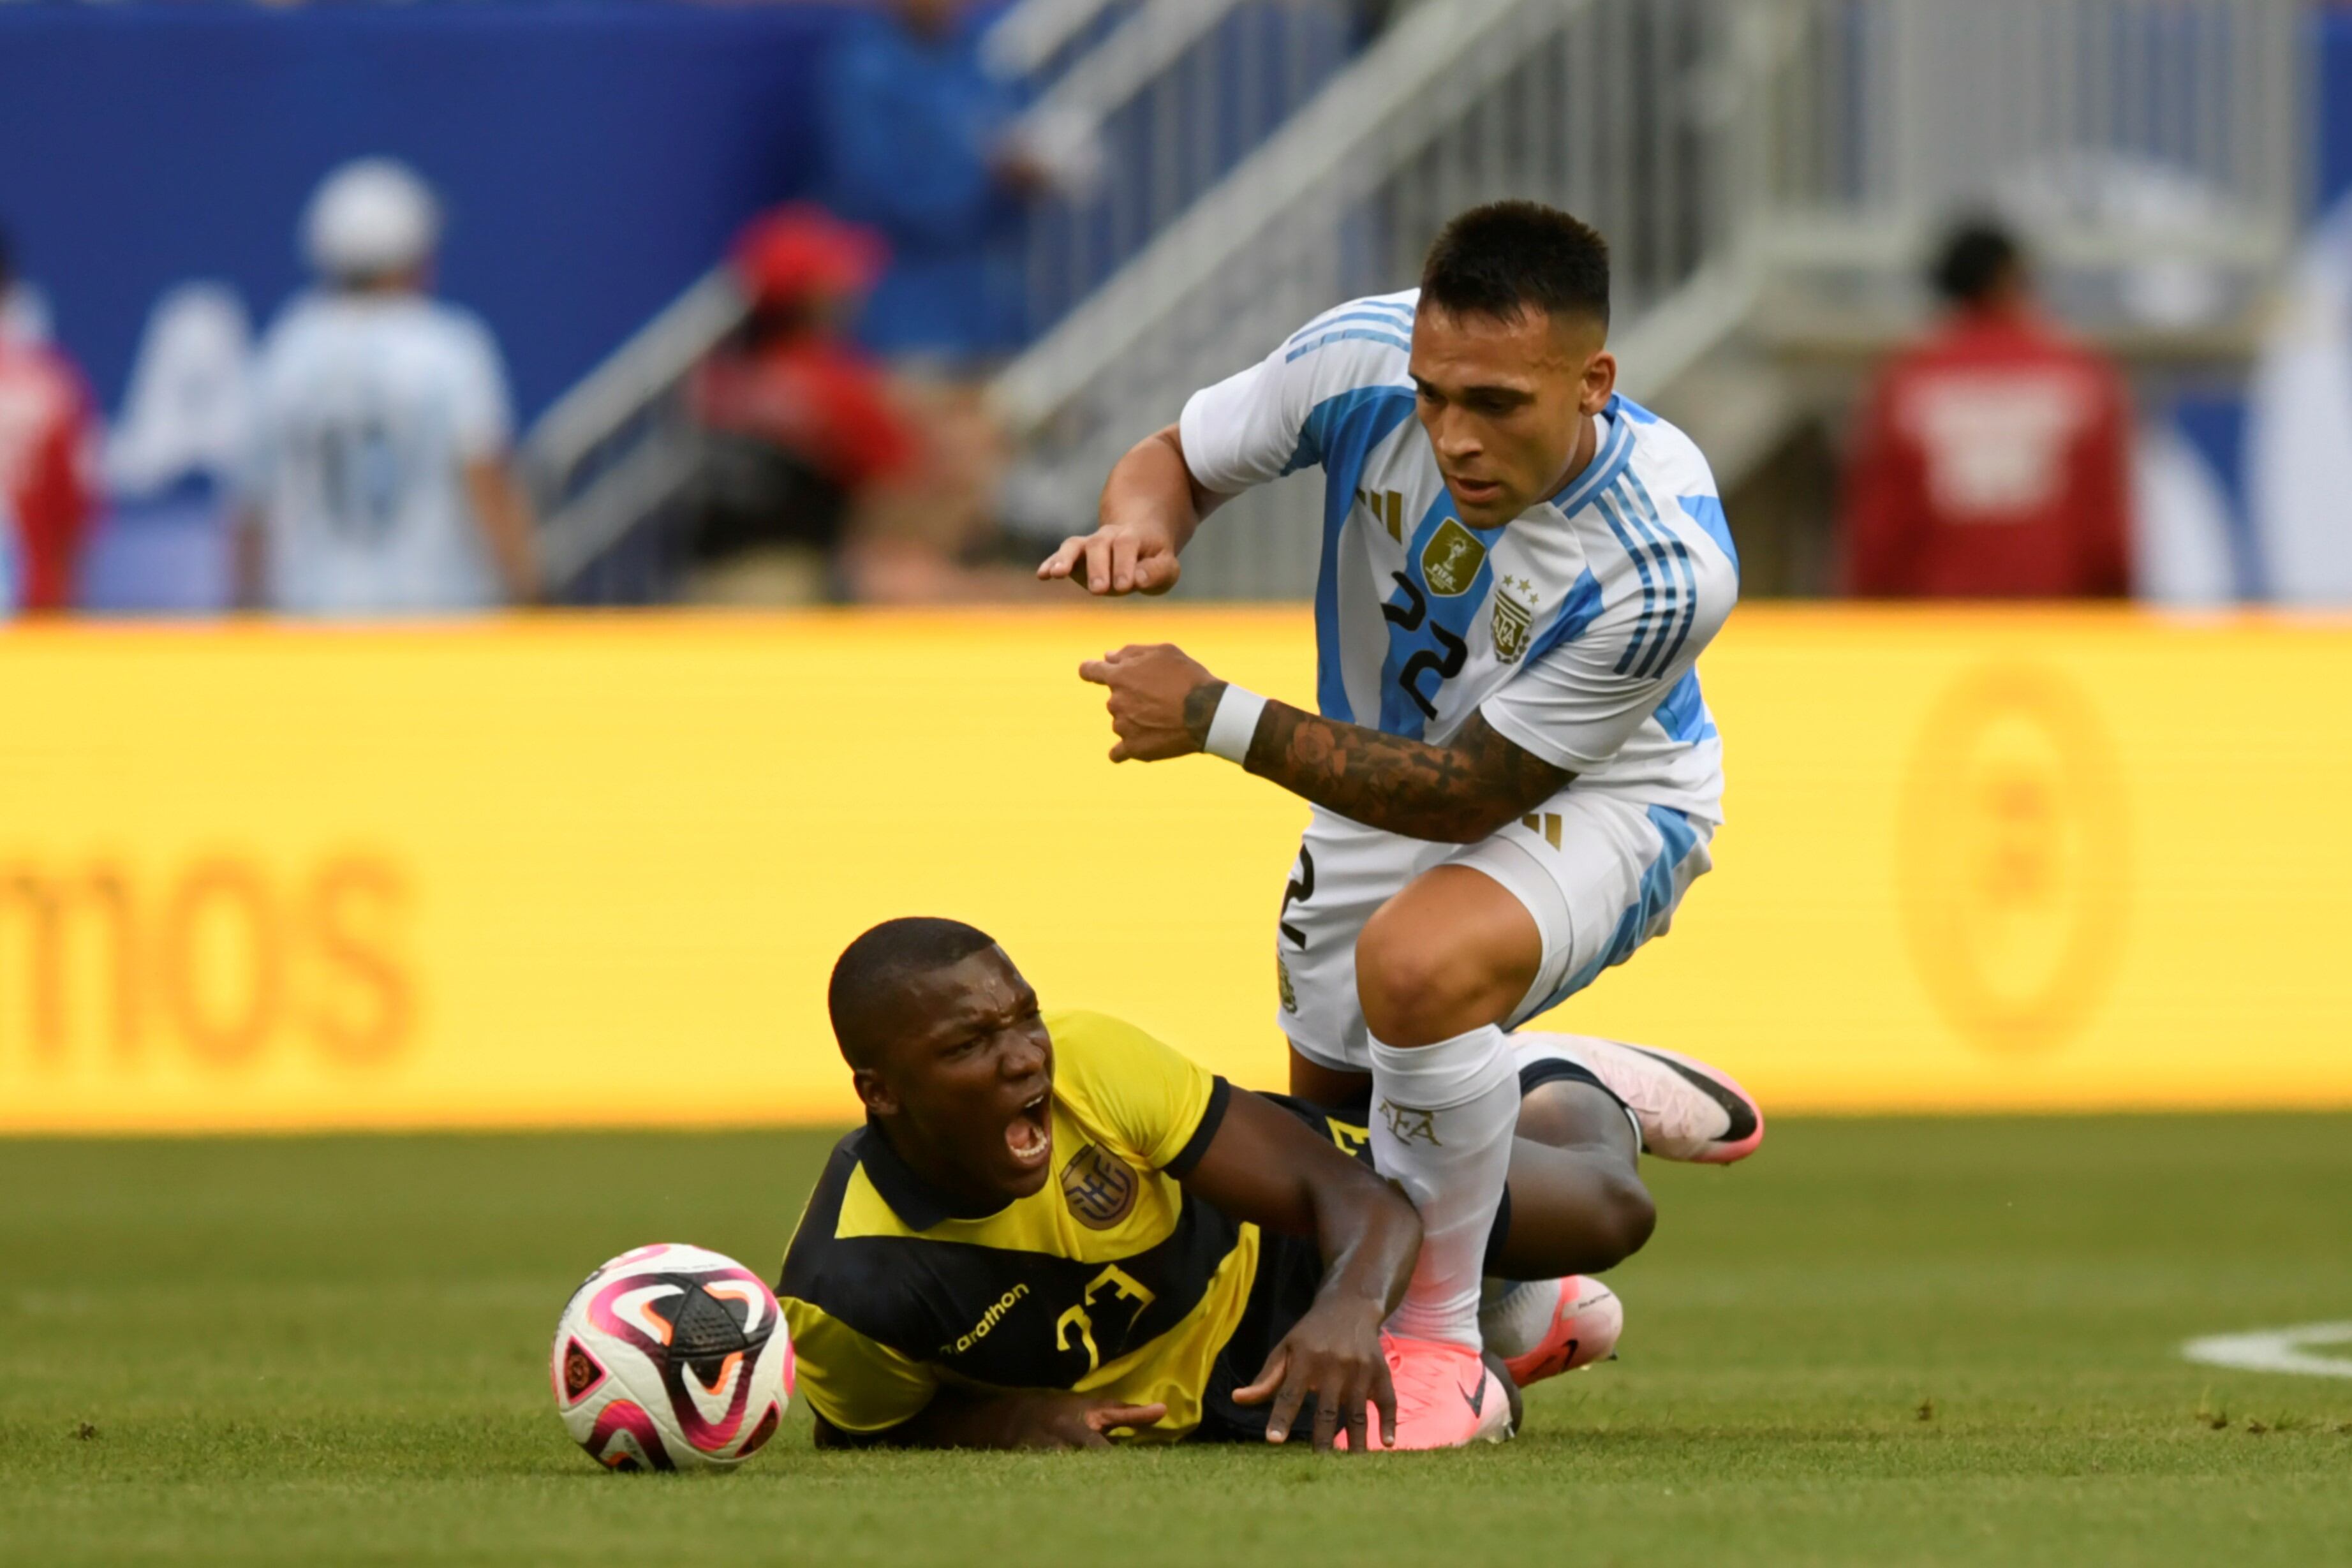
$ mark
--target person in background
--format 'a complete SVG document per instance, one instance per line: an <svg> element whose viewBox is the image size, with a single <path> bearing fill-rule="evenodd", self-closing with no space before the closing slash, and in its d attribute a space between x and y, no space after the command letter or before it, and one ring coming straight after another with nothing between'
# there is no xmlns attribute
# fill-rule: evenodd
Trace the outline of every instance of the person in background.
<svg viewBox="0 0 2352 1568"><path fill-rule="evenodd" d="M19 288L8 239L0 234L0 522L7 526L0 555L0 607L40 613L64 610L76 603L80 559L97 502L95 475L99 422L84 377L38 329L43 313L37 308L16 309Z"/></svg>
<svg viewBox="0 0 2352 1568"><path fill-rule="evenodd" d="M320 287L291 303L268 331L258 354L249 507L239 532L237 568L241 602L299 614L331 616L468 611L535 598L538 584L531 511L509 467L512 416L496 342L473 315L428 297L442 221L435 195L410 168L373 157L341 165L320 185L302 221L301 242Z"/></svg>
<svg viewBox="0 0 2352 1568"><path fill-rule="evenodd" d="M840 222L819 207L797 204L754 219L738 238L730 261L750 308L742 327L698 369L690 387L692 407L706 437L691 596L705 603L782 604L821 601L848 592L834 564L847 535L870 532L877 495L907 479L919 458L919 437L892 398L881 363L848 337L850 324L885 261L885 246L871 231Z"/></svg>
<svg viewBox="0 0 2352 1568"><path fill-rule="evenodd" d="M776 605L831 600L908 603L1034 596L1033 576L985 560L990 535L956 450L952 422L935 417L937 405L908 390L847 332L887 253L877 235L798 203L753 219L736 242L730 262L749 307L743 325L701 365L689 384L690 405L705 435L688 597L705 604Z"/></svg>
<svg viewBox="0 0 2352 1568"><path fill-rule="evenodd" d="M1931 281L1948 309L1941 322L1883 369L1861 415L1846 479L1843 526L1846 591L1869 597L2042 598L2122 596L2130 588L2129 402L2122 378L2107 361L2067 337L2037 309L2028 270L2015 239L1997 224L1971 220L1952 232L1932 269Z"/></svg>
<svg viewBox="0 0 2352 1568"><path fill-rule="evenodd" d="M859 341L889 362L893 396L922 432L925 507L903 513L857 595L902 600L971 595L974 575L940 570L944 563L984 558L998 542L997 495L1007 463L1006 441L982 397L988 369L1020 345L1017 278L1009 265L1030 202L1057 184L1081 181L1080 164L1016 128L1017 95L985 68L979 46L984 29L968 0L890 0L851 22L826 62L819 94L824 165L819 198L835 216L880 234L890 257L858 321ZM995 591L1014 591L1018 580L1005 576Z"/></svg>
<svg viewBox="0 0 2352 1568"><path fill-rule="evenodd" d="M2269 597L2287 604L2352 606L2352 195L2347 195L2316 225L2294 263L2250 378L2246 445L2250 508Z"/></svg>
<svg viewBox="0 0 2352 1568"><path fill-rule="evenodd" d="M875 230L887 243L889 258L859 328L866 345L894 361L919 357L954 374L1015 347L1018 324L990 288L991 252L1019 230L1027 200L1049 184L1047 169L1014 135L1016 97L982 64L979 27L963 0L891 0L850 21L826 61L819 89L824 165L821 202L840 218Z"/></svg>

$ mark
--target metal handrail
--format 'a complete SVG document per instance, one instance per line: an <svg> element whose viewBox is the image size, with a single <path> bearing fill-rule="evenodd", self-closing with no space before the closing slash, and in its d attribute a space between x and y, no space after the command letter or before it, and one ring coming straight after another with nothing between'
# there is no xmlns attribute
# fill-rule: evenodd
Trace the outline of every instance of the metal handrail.
<svg viewBox="0 0 2352 1568"><path fill-rule="evenodd" d="M1040 532L1084 526L1103 473L1129 442L1172 416L1185 394L1249 363L1312 314L1349 296L1404 287L1435 224L1476 199L1523 194L1570 206L1599 223L1618 252L1617 340L1630 391L1656 396L1770 312L1774 321L1885 319L1908 310L1924 240L1958 205L1993 204L2017 218L2053 274L2090 289L2102 310L2250 310L2289 246L2303 192L2295 151L2308 64L2297 65L2298 7L2284 0L1424 0L1252 156L995 379L992 403L1027 447L1017 489ZM1187 555L1186 591L1240 595L1301 594L1313 583L1316 508L1292 487L1274 486L1228 508ZM2214 329L2185 319L2140 325L2210 342ZM2147 277L2153 252L2189 279Z"/></svg>
<svg viewBox="0 0 2352 1568"><path fill-rule="evenodd" d="M695 473L694 433L682 407L686 376L742 321L745 305L726 268L705 273L572 388L536 421L523 442L523 465L541 508L542 549L551 591L561 592L595 560L680 493ZM1118 128L1120 116L1169 104L1187 68L1239 11L1267 0L1024 0L998 21L982 44L992 69L1040 81L1044 89L1013 125L1014 138L1065 150ZM1119 178L1053 206L1034 227L1025 273L1032 316L1057 315L1077 293L1216 180L1215 167L1190 167L1184 178ZM1287 13L1336 12L1337 0L1286 0L1274 9Z"/></svg>

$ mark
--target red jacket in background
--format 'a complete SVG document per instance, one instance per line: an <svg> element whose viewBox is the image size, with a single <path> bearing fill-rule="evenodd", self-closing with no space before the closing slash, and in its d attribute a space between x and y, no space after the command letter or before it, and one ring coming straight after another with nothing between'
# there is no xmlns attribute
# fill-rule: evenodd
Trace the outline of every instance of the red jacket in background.
<svg viewBox="0 0 2352 1568"><path fill-rule="evenodd" d="M829 480L854 494L908 468L917 452L915 431L892 402L882 371L852 345L814 335L740 353L722 353L705 363L692 385L692 404L698 418L711 428L764 440L800 458Z"/></svg>
<svg viewBox="0 0 2352 1568"><path fill-rule="evenodd" d="M23 564L22 607L39 610L66 609L74 602L79 551L95 503L88 470L97 428L92 405L80 376L62 356L42 345L0 335L0 490L17 530Z"/></svg>
<svg viewBox="0 0 2352 1568"><path fill-rule="evenodd" d="M1847 478L1843 523L1846 591L1866 597L2116 597L2129 589L2128 397L2121 378L2110 363L2026 311L1964 312L1897 357L1883 372L1864 411Z"/></svg>

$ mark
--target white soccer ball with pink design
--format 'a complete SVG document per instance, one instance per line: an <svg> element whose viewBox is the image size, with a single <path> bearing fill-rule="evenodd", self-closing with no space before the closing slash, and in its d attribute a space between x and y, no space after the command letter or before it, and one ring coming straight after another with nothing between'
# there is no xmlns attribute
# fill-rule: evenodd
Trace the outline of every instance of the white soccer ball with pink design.
<svg viewBox="0 0 2352 1568"><path fill-rule="evenodd" d="M726 1256L690 1245L661 1244L634 1249L601 1266L575 1292L559 1321L551 1350L551 1379L558 1408L572 1437L608 1468L661 1470L731 1468L763 1445L777 1430L792 1395L795 1366L789 1334L772 1290L760 1277Z"/></svg>

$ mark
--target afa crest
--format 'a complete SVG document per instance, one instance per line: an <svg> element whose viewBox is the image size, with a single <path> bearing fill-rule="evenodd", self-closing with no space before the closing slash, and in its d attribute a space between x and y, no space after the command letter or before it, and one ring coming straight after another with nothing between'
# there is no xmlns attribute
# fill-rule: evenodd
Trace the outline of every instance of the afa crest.
<svg viewBox="0 0 2352 1568"><path fill-rule="evenodd" d="M1076 1218L1088 1228L1106 1230L1118 1225L1132 1210L1139 1190L1139 1180L1132 1168L1097 1145L1088 1144L1071 1159L1061 1173L1060 1183L1067 1205Z"/></svg>
<svg viewBox="0 0 2352 1568"><path fill-rule="evenodd" d="M1417 1141L1425 1142L1434 1147L1442 1144L1434 1130L1434 1110L1401 1106L1384 1097L1377 1109L1385 1119L1391 1135L1399 1143L1409 1143Z"/></svg>
<svg viewBox="0 0 2352 1568"><path fill-rule="evenodd" d="M1486 546L1456 519L1447 518L1434 532L1422 552L1421 563L1423 577L1433 594L1447 597L1458 596L1470 589L1486 555Z"/></svg>
<svg viewBox="0 0 2352 1568"><path fill-rule="evenodd" d="M1514 597L1510 591L1515 585L1524 590L1529 585L1523 580L1516 581L1507 577L1498 587L1493 600L1492 625L1493 642L1498 660L1505 664L1516 664L1525 650L1535 611L1533 605Z"/></svg>

